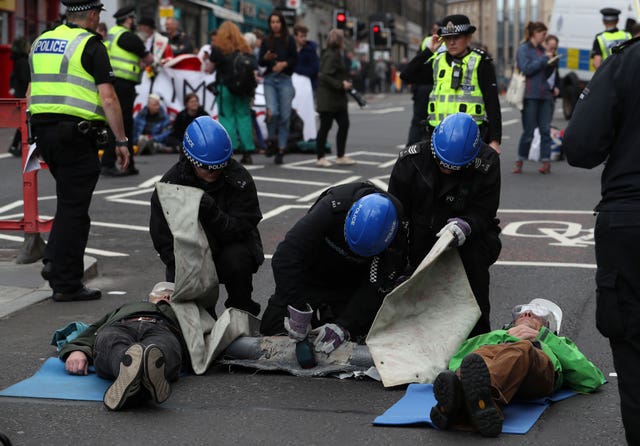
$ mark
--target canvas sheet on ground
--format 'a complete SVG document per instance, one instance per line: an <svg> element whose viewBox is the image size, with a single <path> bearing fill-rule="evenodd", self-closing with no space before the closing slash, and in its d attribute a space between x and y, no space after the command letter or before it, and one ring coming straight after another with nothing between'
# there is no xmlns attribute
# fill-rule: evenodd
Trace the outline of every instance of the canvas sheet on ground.
<svg viewBox="0 0 640 446"><path fill-rule="evenodd" d="M432 383L438 373L447 368L450 359L474 327L480 315L480 310L475 300L457 250L448 248L454 235L447 231L436 243L410 278L386 296L370 330L366 341L378 371L385 387L411 383Z"/></svg>
<svg viewBox="0 0 640 446"><path fill-rule="evenodd" d="M426 423L431 425L431 421L429 416L430 410L436 403L432 384L410 384L405 394L398 402L373 421L374 425L392 426L411 425ZM504 407L504 419L502 433L523 434L527 433L551 403L561 401L577 394L568 390L560 390L549 397L526 401L515 401Z"/></svg>
<svg viewBox="0 0 640 446"><path fill-rule="evenodd" d="M164 66L159 68L157 75L152 79L143 74L141 82L136 88L137 95L134 105L134 113L140 111L147 103L149 93L156 93L161 97L172 121L178 113L184 109L184 97L191 92L198 95L199 100L205 111L217 119L218 109L214 94L205 87L215 82L215 74L209 74L200 70L200 60L194 55L181 55L169 60ZM292 81L295 92L292 105L304 123L303 136L305 141L316 138L317 131L313 93L310 80L304 76L293 74ZM262 134L266 137L267 131L265 120L266 109L263 85L260 81L256 90L253 105Z"/></svg>

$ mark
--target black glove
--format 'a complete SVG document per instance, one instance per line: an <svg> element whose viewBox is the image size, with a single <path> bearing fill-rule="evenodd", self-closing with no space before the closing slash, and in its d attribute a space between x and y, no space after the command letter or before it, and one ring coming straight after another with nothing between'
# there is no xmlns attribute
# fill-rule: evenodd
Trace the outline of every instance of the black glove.
<svg viewBox="0 0 640 446"><path fill-rule="evenodd" d="M199 207L199 216L201 220L206 221L210 221L218 216L220 212L215 200L212 196L205 192L202 196Z"/></svg>

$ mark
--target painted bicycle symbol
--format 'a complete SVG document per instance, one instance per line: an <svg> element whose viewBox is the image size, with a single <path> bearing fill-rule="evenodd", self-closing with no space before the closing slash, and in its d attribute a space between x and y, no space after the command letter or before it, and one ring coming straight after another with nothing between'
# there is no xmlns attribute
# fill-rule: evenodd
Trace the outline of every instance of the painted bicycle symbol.
<svg viewBox="0 0 640 446"><path fill-rule="evenodd" d="M562 221L546 220L535 220L531 221L522 221L509 223L502 229L502 235L506 236L536 238L548 238L553 241L548 244L552 246L573 247L588 247L594 245L594 232L593 228L585 228L579 223Z"/></svg>

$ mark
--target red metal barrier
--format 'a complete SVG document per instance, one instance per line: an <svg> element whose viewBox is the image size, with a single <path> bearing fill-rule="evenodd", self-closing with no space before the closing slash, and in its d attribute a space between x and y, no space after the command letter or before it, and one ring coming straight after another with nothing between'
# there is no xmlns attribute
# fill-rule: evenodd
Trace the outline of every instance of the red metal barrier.
<svg viewBox="0 0 640 446"><path fill-rule="evenodd" d="M0 230L14 230L23 231L27 234L32 234L46 232L50 232L54 219L46 220L39 219L38 208L37 171L31 171L33 172L23 173L23 204L24 210L22 219L16 221L0 220ZM21 129L22 137L22 164L23 170L27 159L29 148L27 137L28 133L26 112L27 108L26 99L0 99L0 127L9 128Z"/></svg>

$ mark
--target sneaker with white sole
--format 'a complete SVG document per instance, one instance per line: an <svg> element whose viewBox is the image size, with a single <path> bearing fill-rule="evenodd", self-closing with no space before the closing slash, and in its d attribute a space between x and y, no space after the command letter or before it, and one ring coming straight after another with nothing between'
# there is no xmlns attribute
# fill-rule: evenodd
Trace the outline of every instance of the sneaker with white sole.
<svg viewBox="0 0 640 446"><path fill-rule="evenodd" d="M144 367L142 382L144 386L149 392L152 398L156 403L161 404L169 398L171 391L170 385L165 376L165 359L162 350L152 343L144 349L143 360Z"/></svg>
<svg viewBox="0 0 640 446"><path fill-rule="evenodd" d="M352 165L356 164L356 161L353 159L347 156L342 156L344 157L340 157L336 158L335 163L341 165Z"/></svg>
<svg viewBox="0 0 640 446"><path fill-rule="evenodd" d="M332 163L324 157L323 157L316 160L315 165L319 167L331 167L332 165Z"/></svg>
<svg viewBox="0 0 640 446"><path fill-rule="evenodd" d="M138 344L134 344L127 349L121 362L119 373L116 379L104 394L103 401L107 408L114 411L123 407L127 400L138 393L141 388L141 380L143 369L143 357L144 349L142 345Z"/></svg>

